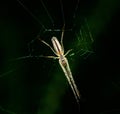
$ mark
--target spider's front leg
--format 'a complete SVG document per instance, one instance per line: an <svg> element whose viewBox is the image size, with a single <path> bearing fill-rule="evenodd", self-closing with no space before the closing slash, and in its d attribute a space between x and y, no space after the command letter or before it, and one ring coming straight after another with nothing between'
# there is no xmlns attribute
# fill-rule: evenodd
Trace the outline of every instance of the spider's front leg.
<svg viewBox="0 0 120 114"><path fill-rule="evenodd" d="M53 59L59 59L59 57L53 56L47 56L41 55L40 57L48 58Z"/></svg>

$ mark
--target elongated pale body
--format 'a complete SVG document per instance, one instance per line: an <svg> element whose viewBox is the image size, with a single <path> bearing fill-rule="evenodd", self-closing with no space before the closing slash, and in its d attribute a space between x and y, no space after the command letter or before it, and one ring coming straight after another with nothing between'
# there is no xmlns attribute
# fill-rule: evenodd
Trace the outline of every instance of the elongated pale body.
<svg viewBox="0 0 120 114"><path fill-rule="evenodd" d="M76 85L74 80L69 66L68 61L64 54L64 48L63 48L61 44L60 46L60 44L56 37L52 37L51 41L52 39L52 42L54 49L55 52L54 53L58 56L59 60L59 63L68 81L70 86L71 86L71 88L74 94L77 101L78 102L79 102L80 96L79 92Z"/></svg>
<svg viewBox="0 0 120 114"><path fill-rule="evenodd" d="M64 53L64 49L63 51L62 47L56 37L52 37L51 41L52 41L53 46L57 56L63 55Z"/></svg>

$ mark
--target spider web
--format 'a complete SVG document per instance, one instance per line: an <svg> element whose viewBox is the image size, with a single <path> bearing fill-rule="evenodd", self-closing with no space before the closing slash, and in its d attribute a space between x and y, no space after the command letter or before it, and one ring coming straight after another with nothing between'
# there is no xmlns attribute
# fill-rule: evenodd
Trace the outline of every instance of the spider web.
<svg viewBox="0 0 120 114"><path fill-rule="evenodd" d="M27 16L27 26L27 34L25 28L23 31L22 35L18 37L21 38L25 33L25 36L21 39L24 41L23 46L21 50L25 50L21 53L26 56L21 56L17 54L18 57L12 57L8 56L7 59L9 59L11 64L5 66L7 66L4 70L13 68L12 70L8 70L8 72L3 73L0 77L6 77L5 79L10 80L9 84L14 83L13 85L17 85L17 87L21 86L22 88L22 84L18 81L22 81L23 75L21 79L20 77L23 73L26 78L23 80L25 81L28 79L34 81L30 83L38 83L33 79L33 75L37 75L46 74L45 71L47 68L48 74L52 74L53 70L57 75L61 75L55 72L59 71L58 70L54 71L54 69L57 65L52 62L49 61L51 60L46 60L43 58L39 58L39 55L43 54L44 55L51 55L53 54L49 48L45 47L37 38L38 36L42 39L51 44L50 40L52 36L56 36L59 40L60 42L61 30L65 21L65 28L64 41L65 52L66 50L71 48L74 50L74 54L76 56L81 55L85 55L86 52L91 52L91 43L93 40L90 35L90 29L85 20L80 22L80 23L76 21L79 20L79 4L78 0L76 0L70 1L72 5L68 5L68 2L64 1L63 0L61 4L60 1L52 1L48 0L44 1L34 1L34 5L32 1L23 0L19 1L16 3L18 3L16 7L21 7L21 4L23 7L19 10L23 10L24 14L20 14L21 12L19 11L17 12L20 18L22 15L22 21L23 23ZM50 90L48 88L48 92L49 91L52 90L53 86L49 81L43 82L45 81L39 81L39 83L44 83L50 86ZM50 80L55 83L58 78L52 79L49 78L52 78L48 76L47 79ZM60 79L63 85L63 89L64 87L65 89L64 81L61 77ZM13 94L11 95L18 94L12 89L13 87L12 85L10 89L11 90L13 90ZM15 100L17 99L16 103L20 101L16 98L12 98L14 101L13 105L14 103L15 105ZM36 30L30 29L32 28L29 29L30 26L36 27L37 29L33 28ZM58 93L60 94L64 94L64 89L63 90ZM49 102L45 99L44 103L48 103ZM49 64L47 62L54 65L45 66ZM60 97L56 95L55 98L57 99ZM16 74L20 78L16 79ZM43 112L47 110L45 106ZM57 85L54 91L58 89ZM33 71L29 73L25 73L30 71L33 70ZM17 82L16 83L12 80L17 80ZM45 80L45 76L41 79ZM70 56L74 55L72 52ZM39 69L40 67L40 73L38 73ZM29 66L33 66L30 69ZM42 78L36 78L39 80ZM59 104L55 105L59 107ZM35 65L37 68L34 69ZM63 11L62 9L61 7L63 7ZM8 61L6 61L6 65ZM14 109L12 105L11 107L13 108ZM9 75L10 78L8 78ZM83 25L86 24L85 26ZM20 61L23 60L22 62Z"/></svg>
<svg viewBox="0 0 120 114"><path fill-rule="evenodd" d="M16 60L21 59L23 59L31 57L39 58L41 54L42 53L40 53L36 55L36 53L41 52L37 50L39 49L35 49L35 45L36 45L34 42L39 39L37 38L39 37L45 40L46 41L50 42L50 39L54 36L56 36L60 41L60 38L62 30L63 25L65 24L65 28L64 41L67 42L65 45L66 48L69 44L71 46L68 46L74 50L74 52L70 55L76 55L76 56L80 55L81 56L92 53L92 47L91 47L94 40L93 39L90 29L89 25L86 18L78 18L81 16L77 15L77 13L80 9L79 8L79 0L77 0L71 3L73 5L68 6L66 5L68 4L64 2L60 0L61 1L51 1L55 4L50 4L51 2L49 1L44 1L44 2L41 0L40 3L38 3L38 1L35 2L37 2L36 4L40 4L37 8L36 5L33 8L33 4L29 2L28 3L30 4L24 5L23 1L16 0L18 1L20 5L22 5L25 10L29 13L34 20L38 22L40 26L40 30L36 36L36 38L31 40L28 44L28 48L29 52L30 55L32 54L32 56L27 56L18 57ZM72 48L70 42L75 42L74 44L75 46L73 47L72 45ZM79 19L80 23L77 23L77 22ZM66 10L64 7L67 6ZM56 10L57 8L57 12ZM77 21L75 21L76 19ZM76 22L77 24L75 24ZM26 7L27 6L29 7ZM39 7L41 8L38 8Z"/></svg>
<svg viewBox="0 0 120 114"><path fill-rule="evenodd" d="M18 57L11 57L11 59L8 57L10 61L23 60L31 58L41 58L41 55L52 55L52 53L44 46L40 42L38 39L38 37L45 40L47 42L51 44L51 43L50 39L54 36L56 36L60 42L60 38L62 30L63 25L65 24L65 32L63 41L65 49L65 51L66 51L72 48L73 50L73 52L68 56L82 56L86 58L89 54L93 53L92 48L93 38L90 30L89 23L88 23L86 18L81 18L79 13L78 12L82 9L78 8L80 7L79 0L71 1L73 0L69 1L73 4L68 6L67 2L63 1L55 1L53 0L52 2L48 0L45 1L39 0L34 1L34 5L32 2L25 0L26 1L21 0L17 0L18 6L22 8L23 11L27 13L27 15L31 17L33 23L38 24L36 32L30 36L24 36L23 39L25 42L26 43L22 50L25 56L18 55L20 56ZM9 70L1 75L1 77L6 75L14 71L14 68L13 70ZM43 52L42 48L46 48L47 49ZM24 49L25 51L25 52L23 51ZM67 5L67 9L66 7Z"/></svg>

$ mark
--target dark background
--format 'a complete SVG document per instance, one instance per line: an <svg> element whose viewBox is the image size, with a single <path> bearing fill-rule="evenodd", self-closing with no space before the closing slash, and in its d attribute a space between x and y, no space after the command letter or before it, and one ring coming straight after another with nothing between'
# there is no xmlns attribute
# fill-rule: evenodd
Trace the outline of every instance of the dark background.
<svg viewBox="0 0 120 114"><path fill-rule="evenodd" d="M119 37L120 39L119 31L120 21L119 12L120 14L119 5L119 0L80 0L79 3L75 0L66 0L62 1L64 15L65 21L65 27L64 44L65 50L73 48L74 56L68 56L68 58L73 75L73 76L81 94L80 107L80 112L77 104L73 94L59 65L57 60L45 59L46 58L27 57L31 54L32 56L45 55L53 55L52 51L38 40L37 37L38 36L42 39L51 44L51 38L54 34L60 40L61 31L57 32L47 32L43 27L44 25L46 29L62 29L64 21L63 14L61 11L61 5L59 0L45 0L43 1L46 8L49 13L49 16L46 12L40 0L21 0L24 6L24 7L16 0L5 0L1 1L0 8L0 114L65 114L63 113L75 114L79 113L84 114L92 113L93 114L120 114L120 84L119 61ZM85 33L89 36L90 31L95 41L91 43L87 41L81 42L87 44L82 47L79 41L79 32L80 30ZM91 50L91 48L93 53L88 53L81 57L81 48L86 48ZM90 30L82 29L82 26L86 26L86 23L85 18L89 26ZM78 7L76 11L75 9L77 6L78 3ZM67 30L72 28L72 31ZM54 21L54 27L52 26Z"/></svg>

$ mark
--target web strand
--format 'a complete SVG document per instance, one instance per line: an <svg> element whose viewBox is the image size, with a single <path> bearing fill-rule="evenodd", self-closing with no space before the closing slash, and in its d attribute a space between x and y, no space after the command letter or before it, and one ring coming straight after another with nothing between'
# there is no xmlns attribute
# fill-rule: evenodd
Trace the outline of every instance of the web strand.
<svg viewBox="0 0 120 114"><path fill-rule="evenodd" d="M46 28L39 20L27 7L19 0L17 0L20 5L33 17L42 27L42 29L43 27L45 31Z"/></svg>
<svg viewBox="0 0 120 114"><path fill-rule="evenodd" d="M63 23L63 27L65 24L65 18L64 13L62 0L60 0L60 3L62 15Z"/></svg>
<svg viewBox="0 0 120 114"><path fill-rule="evenodd" d="M77 0L77 4L76 4L73 16L73 23L75 21L76 15L79 5L79 0ZM76 24L73 24L73 28L75 25Z"/></svg>
<svg viewBox="0 0 120 114"><path fill-rule="evenodd" d="M54 29L54 22L51 15L50 14L43 1L41 0L40 0L42 4L42 5L46 12L53 26Z"/></svg>

